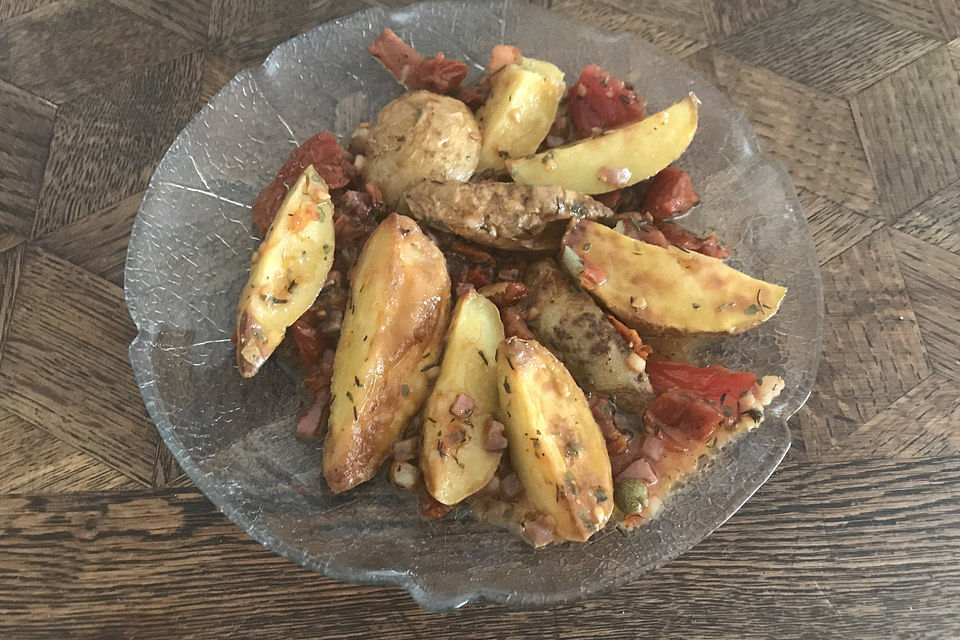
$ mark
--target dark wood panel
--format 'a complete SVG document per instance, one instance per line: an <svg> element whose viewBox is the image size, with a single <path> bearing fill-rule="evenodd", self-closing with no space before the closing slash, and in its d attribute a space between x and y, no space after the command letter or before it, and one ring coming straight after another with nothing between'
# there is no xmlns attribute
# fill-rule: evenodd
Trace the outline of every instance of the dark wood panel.
<svg viewBox="0 0 960 640"><path fill-rule="evenodd" d="M960 254L960 180L954 183L899 218L893 223L892 227L919 239L939 247Z"/></svg>
<svg viewBox="0 0 960 640"><path fill-rule="evenodd" d="M196 45L181 36L105 1L61 0L0 23L0 51L15 51L16 55L0 55L0 78L57 103L97 86L107 86L132 69L149 65L181 54Z"/></svg>
<svg viewBox="0 0 960 640"><path fill-rule="evenodd" d="M856 211L876 215L879 207L873 179L848 102L777 75L768 70L745 63L710 47L686 59L688 64L715 83L750 120L765 152L771 153L785 164L796 184Z"/></svg>
<svg viewBox="0 0 960 640"><path fill-rule="evenodd" d="M897 69L940 46L940 41L888 22L857 7L837 2L822 2L810 0L776 12L770 17L737 34L718 43L723 50L737 57L803 83L843 97L850 97L872 85Z"/></svg>
<svg viewBox="0 0 960 640"><path fill-rule="evenodd" d="M890 231L896 244L898 257L913 309L918 319L921 335L934 368L960 381L960 295L960 255L936 247L896 231ZM955 387L956 392L960 395L960 387Z"/></svg>
<svg viewBox="0 0 960 640"><path fill-rule="evenodd" d="M960 178L960 129L955 124L960 121L960 76L952 63L946 47L941 47L859 94L851 103L882 200L884 213L891 218L922 202Z"/></svg>
<svg viewBox="0 0 960 640"><path fill-rule="evenodd" d="M39 192L51 137L56 109L54 105L7 83L0 82L0 143L0 240L28 237L32 226Z"/></svg>
<svg viewBox="0 0 960 640"><path fill-rule="evenodd" d="M38 237L116 204L127 197L144 190L157 164L178 133L196 113L203 57L198 51L133 74L103 91L92 92L61 105L56 122L37 212L34 235Z"/></svg>
<svg viewBox="0 0 960 640"><path fill-rule="evenodd" d="M127 348L135 333L125 309L121 289L61 259L32 248L26 251L22 263L20 280L0 362L0 406L144 484L150 483L155 462L158 433L148 419L127 358Z"/></svg>
<svg viewBox="0 0 960 640"><path fill-rule="evenodd" d="M844 443L849 434L931 374L926 353L896 259L897 252L887 230L881 229L830 261L822 269L825 307L824 350L816 387L808 402L800 411L800 422L808 455L816 456Z"/></svg>
<svg viewBox="0 0 960 640"><path fill-rule="evenodd" d="M799 188L798 195L808 219L813 237L816 244L821 265L827 262L869 235L882 226L882 222L874 217L869 217L858 214L828 199L813 193L804 188Z"/></svg>
<svg viewBox="0 0 960 640"><path fill-rule="evenodd" d="M16 416L0 408L0 440L3 444L3 454L0 458L0 493L63 493L83 491L100 491L136 489L139 485L119 472Z"/></svg>
<svg viewBox="0 0 960 640"><path fill-rule="evenodd" d="M70 633L72 637L101 637L105 632L141 637L202 637L475 638L687 638L691 637L788 638L856 637L861 638L943 637L960 622L960 613L955 606L960 566L948 560L960 551L960 457L918 461L869 461L814 465L791 464L783 469L739 514L703 543L663 569L613 593L554 610L528 611L473 604L453 614L439 616L422 611L399 589L340 585L272 555L237 529L196 492L0 497L0 611L0 632ZM54 592L48 588L54 581L64 586Z"/></svg>

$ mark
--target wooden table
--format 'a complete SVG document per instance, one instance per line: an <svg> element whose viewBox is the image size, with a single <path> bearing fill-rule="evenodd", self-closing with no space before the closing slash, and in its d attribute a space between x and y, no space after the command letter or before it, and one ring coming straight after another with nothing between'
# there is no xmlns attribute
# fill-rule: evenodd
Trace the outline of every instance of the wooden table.
<svg viewBox="0 0 960 640"><path fill-rule="evenodd" d="M528 612L480 603L443 617L424 612L400 589L341 585L276 557L232 524L182 475L147 418L126 357L133 330L123 302L122 271L128 233L150 176L166 148L198 109L240 69L260 61L275 45L326 20L365 7L362 0L267 3L254 0L60 0L0 0L0 637L521 638L744 638L943 638L960 636L960 37L960 5L953 0L798 2L679 0L557 0L554 9L611 29L636 32L675 54L714 81L753 122L764 149L782 160L793 175L820 250L826 302L825 353L816 391L792 424L795 445L776 474L736 516L699 546L631 586L567 607Z"/></svg>

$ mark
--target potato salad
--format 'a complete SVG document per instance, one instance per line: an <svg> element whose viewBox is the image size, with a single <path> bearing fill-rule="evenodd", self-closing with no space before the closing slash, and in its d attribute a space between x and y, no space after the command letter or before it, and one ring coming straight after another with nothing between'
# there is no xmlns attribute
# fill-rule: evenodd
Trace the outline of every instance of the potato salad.
<svg viewBox="0 0 960 640"><path fill-rule="evenodd" d="M410 505L427 518L455 517L466 510L517 533L535 547L563 541L585 542L608 526L629 530L654 517L675 484L688 479L724 445L762 422L765 409L784 387L781 378L729 369L694 357L703 342L748 331L774 316L788 290L725 264L732 251L716 235L700 236L685 229L681 218L701 201L689 174L678 165L696 134L701 103L693 92L652 114L632 85L591 63L571 83L557 66L504 43L493 48L485 76L466 85L467 66L459 60L421 55L387 28L368 48L403 91L344 141L323 130L298 146L252 205L253 220L262 237L237 307L235 340L238 371L244 379L256 375L274 353L296 371L306 401L296 432L322 448L322 473L329 491L340 494L379 476L414 495Z"/></svg>

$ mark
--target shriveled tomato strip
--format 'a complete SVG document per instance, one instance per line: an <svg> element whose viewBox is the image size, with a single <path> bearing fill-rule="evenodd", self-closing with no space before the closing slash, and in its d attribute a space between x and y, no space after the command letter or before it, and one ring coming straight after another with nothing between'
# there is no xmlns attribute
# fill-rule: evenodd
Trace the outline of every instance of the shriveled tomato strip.
<svg viewBox="0 0 960 640"><path fill-rule="evenodd" d="M684 363L653 359L648 359L646 369L655 393L661 394L671 389L679 389L700 398L731 408L734 414L738 408L740 396L751 388L756 382L755 374L745 372L735 372L718 365L699 367Z"/></svg>
<svg viewBox="0 0 960 640"><path fill-rule="evenodd" d="M468 69L464 63L455 59L446 59L443 53L437 54L434 58L430 59L424 57L400 39L391 29L387 28L368 46L368 51L402 84L409 90L426 90L444 94L449 93L457 89L466 76Z"/></svg>
<svg viewBox="0 0 960 640"><path fill-rule="evenodd" d="M709 438L716 429L727 422L727 418L715 403L680 389L672 388L657 396L648 406L644 414L644 423L647 430L660 438L668 449L681 452L686 451Z"/></svg>
<svg viewBox="0 0 960 640"><path fill-rule="evenodd" d="M323 130L293 150L288 160L284 163L274 179L259 195L252 208L252 216L261 234L265 234L290 188L307 166L312 165L319 175L326 183L330 190L338 189L346 185L355 172L354 166L331 132Z"/></svg>

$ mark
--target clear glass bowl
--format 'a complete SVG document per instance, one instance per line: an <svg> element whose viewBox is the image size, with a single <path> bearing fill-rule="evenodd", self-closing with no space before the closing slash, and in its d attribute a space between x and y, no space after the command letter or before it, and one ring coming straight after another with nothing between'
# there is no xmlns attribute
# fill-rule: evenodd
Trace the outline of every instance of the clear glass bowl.
<svg viewBox="0 0 960 640"><path fill-rule="evenodd" d="M259 68L240 72L182 131L155 172L131 233L125 276L126 303L139 330L129 354L148 411L182 468L224 513L265 546L297 563L337 579L358 583L401 585L426 609L451 609L478 598L526 606L566 602L631 580L679 555L724 522L770 476L790 445L786 421L809 396L820 354L822 293L815 248L791 182L779 163L761 154L749 123L713 86L675 59L633 35L614 35L523 2L429 2L394 11L374 9L327 23L278 47ZM471 66L471 81L480 77L492 46L503 41L562 67L571 83L585 63L597 63L635 86L656 111L694 90L702 101L699 132L680 163L692 176L703 202L685 222L696 230L717 231L735 252L731 263L753 275L788 285L789 291L779 315L756 330L710 344L704 359L737 369L779 374L787 383L763 425L723 451L705 470L670 498L657 519L626 536L609 529L586 544L560 544L539 550L462 512L435 522L419 517L413 496L376 479L340 497L330 494L319 472L320 446L298 440L294 434L300 402L297 390L275 362L247 382L237 375L231 341L235 305L257 242L248 208L296 144L322 129L332 129L341 139L401 91L391 77L366 52L367 44L388 25L421 52L460 58Z"/></svg>

